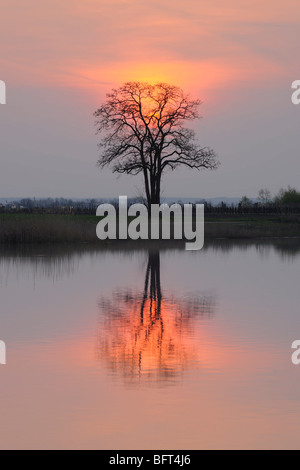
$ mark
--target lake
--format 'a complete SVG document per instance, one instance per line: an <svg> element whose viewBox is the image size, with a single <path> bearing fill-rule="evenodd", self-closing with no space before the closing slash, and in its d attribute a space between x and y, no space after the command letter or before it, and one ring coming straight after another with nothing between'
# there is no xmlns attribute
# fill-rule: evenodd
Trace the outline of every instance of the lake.
<svg viewBox="0 0 300 470"><path fill-rule="evenodd" d="M0 252L0 293L1 297L0 338L6 344L6 365L0 365L0 449L279 449L299 449L300 419L300 366L293 365L291 343L300 337L299 285L300 271L300 242L285 240L270 242L256 241L236 243L221 240L205 245L203 250L189 252L175 245L168 249L119 247L112 244L100 250L98 246L2 248Z"/></svg>

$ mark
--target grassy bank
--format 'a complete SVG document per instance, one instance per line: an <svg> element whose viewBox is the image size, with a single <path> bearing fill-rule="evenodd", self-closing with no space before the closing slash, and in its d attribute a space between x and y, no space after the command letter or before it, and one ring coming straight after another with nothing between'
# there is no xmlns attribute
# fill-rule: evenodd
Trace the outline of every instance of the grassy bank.
<svg viewBox="0 0 300 470"><path fill-rule="evenodd" d="M103 243L98 240L96 236L96 226L99 218L88 215L65 215L43 214L0 214L0 244L55 243L84 243L94 242ZM266 238L300 237L300 216L283 216L271 218L242 216L232 218L228 217L216 218L205 217L205 240L211 240L220 238L233 239Z"/></svg>

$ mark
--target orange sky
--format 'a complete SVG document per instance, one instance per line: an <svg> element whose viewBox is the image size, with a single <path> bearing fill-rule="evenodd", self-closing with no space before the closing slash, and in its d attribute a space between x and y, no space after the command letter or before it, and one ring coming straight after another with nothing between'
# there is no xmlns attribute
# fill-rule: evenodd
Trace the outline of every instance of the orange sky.
<svg viewBox="0 0 300 470"><path fill-rule="evenodd" d="M117 84L130 80L153 81L166 81L193 89L205 90L230 84L235 85L244 80L266 80L285 73L287 66L292 66L297 52L296 33L300 17L298 2L294 0L274 0L272 8L257 1L228 0L225 7L222 0L185 2L181 0L158 2L149 2L138 0L112 0L64 1L54 0L46 6L36 0L12 0L1 6L1 71L14 82L23 84L85 86Z"/></svg>
<svg viewBox="0 0 300 470"><path fill-rule="evenodd" d="M291 83L299 78L298 55L300 12L298 0L274 0L271 4L253 0L213 0L209 2L202 0L153 0L56 0L41 2L37 0L1 0L0 57L0 79L7 83L7 106L1 108L3 181L0 176L1 197L63 196L70 197L115 197L123 193L133 197L142 191L140 183L124 177L118 180L108 171L102 175L94 170L97 159L97 143L94 136L92 116L107 92L127 81L163 81L179 86L204 102L200 112L205 119L195 126L203 145L211 147L220 155L221 166L217 172L205 173L199 194L199 173L179 170L165 180L166 196L177 197L177 188L182 187L181 197L255 196L263 186L274 192L289 185L298 185L297 174L300 170L297 156L299 152L298 126L299 108L291 106Z"/></svg>

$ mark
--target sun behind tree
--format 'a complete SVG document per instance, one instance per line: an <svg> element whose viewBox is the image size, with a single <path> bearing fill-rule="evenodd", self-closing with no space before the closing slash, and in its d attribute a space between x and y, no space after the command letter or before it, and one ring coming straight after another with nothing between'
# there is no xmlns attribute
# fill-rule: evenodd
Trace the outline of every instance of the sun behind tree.
<svg viewBox="0 0 300 470"><path fill-rule="evenodd" d="M129 82L118 88L108 93L106 102L95 112L97 132L102 134L102 139L99 145L100 155L98 162L99 167L112 166L113 172L136 175L142 172L144 180L145 190L148 205L160 203L161 181L163 172L167 169L173 170L181 165L191 168L199 169L203 168L216 169L219 164L215 152L207 147L201 147L196 140L194 131L183 126L184 122L200 118L198 109L202 101L192 99L178 87L164 83L151 84L140 82Z"/></svg>

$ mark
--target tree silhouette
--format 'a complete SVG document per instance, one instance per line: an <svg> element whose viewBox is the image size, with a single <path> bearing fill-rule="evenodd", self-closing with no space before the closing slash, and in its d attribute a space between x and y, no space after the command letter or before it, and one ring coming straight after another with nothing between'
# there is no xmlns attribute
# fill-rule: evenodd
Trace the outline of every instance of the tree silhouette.
<svg viewBox="0 0 300 470"><path fill-rule="evenodd" d="M174 381L190 364L196 364L199 353L198 345L193 341L194 323L195 318L210 318L214 315L215 303L215 296L207 292L187 298L178 298L178 296L162 293L160 275L160 253L149 251L143 291L121 290L115 291L112 297L103 297L99 302L99 306L102 316L101 326L99 330L98 347L98 357L104 360L112 372L121 372L125 379L131 383L139 382L143 380L164 383L169 380Z"/></svg>
<svg viewBox="0 0 300 470"><path fill-rule="evenodd" d="M112 165L113 172L136 175L142 172L144 180L145 190L148 205L160 203L161 181L163 172L168 169L173 170L181 165L191 168L199 169L203 168L216 169L219 164L215 152L207 147L202 147L197 143L194 131L184 127L184 123L200 117L198 111L201 101L192 99L178 87L163 83L152 84L137 82L129 82L118 88L108 93L106 102L95 112L97 132L104 134L99 145L100 153L98 164L100 168Z"/></svg>

